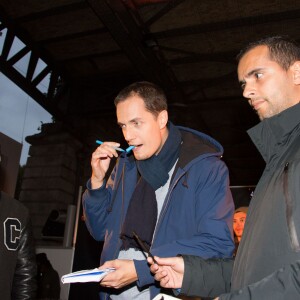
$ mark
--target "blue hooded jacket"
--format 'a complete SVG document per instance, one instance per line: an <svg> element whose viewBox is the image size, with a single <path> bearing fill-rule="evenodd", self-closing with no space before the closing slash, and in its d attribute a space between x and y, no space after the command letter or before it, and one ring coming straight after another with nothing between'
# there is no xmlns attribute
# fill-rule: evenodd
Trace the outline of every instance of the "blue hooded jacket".
<svg viewBox="0 0 300 300"><path fill-rule="evenodd" d="M223 148L216 140L195 130L178 126L181 133L183 142L178 160L153 236L151 251L154 255L162 257L171 257L180 254L196 255L205 258L218 257L216 258L231 257L234 249L232 233L232 222L234 206L229 186L229 176L227 167L221 159ZM122 244L120 237L121 229L133 191L138 178L136 164L133 156L120 156L106 184L98 189L92 189L89 180L83 198L83 205L86 216L86 224L92 236L97 240L104 242L100 263L117 258ZM135 267L138 275L137 285L141 287L149 285L152 298L159 293L159 289L150 271L146 260L134 260ZM107 299L104 293L100 293L100 299Z"/></svg>

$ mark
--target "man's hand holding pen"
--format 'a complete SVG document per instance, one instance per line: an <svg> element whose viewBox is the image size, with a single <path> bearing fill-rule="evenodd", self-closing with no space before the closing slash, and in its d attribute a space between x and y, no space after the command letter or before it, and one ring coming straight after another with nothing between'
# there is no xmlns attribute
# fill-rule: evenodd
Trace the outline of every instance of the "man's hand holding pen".
<svg viewBox="0 0 300 300"><path fill-rule="evenodd" d="M150 269L154 276L155 280L159 281L161 286L167 288L172 288L174 289L181 288L183 280L184 268L184 262L182 257L162 258L155 256L156 263L154 263L152 258L148 256L147 260L150 265Z"/></svg>
<svg viewBox="0 0 300 300"><path fill-rule="evenodd" d="M118 154L116 148L120 146L120 144L115 142L104 142L99 146L98 146L94 152L93 152L91 160L92 173L91 180L91 185L92 189L96 189L101 187L103 184L104 179L112 158L114 157L118 157Z"/></svg>
<svg viewBox="0 0 300 300"><path fill-rule="evenodd" d="M101 145L96 148L92 155L91 164L92 169L91 184L92 189L96 189L101 187L107 171L109 167L112 157L118 157L117 151L129 153L131 151L136 147L134 146L130 146L124 150L124 149L120 148L120 144L115 142L103 142L99 140L96 140L96 144Z"/></svg>

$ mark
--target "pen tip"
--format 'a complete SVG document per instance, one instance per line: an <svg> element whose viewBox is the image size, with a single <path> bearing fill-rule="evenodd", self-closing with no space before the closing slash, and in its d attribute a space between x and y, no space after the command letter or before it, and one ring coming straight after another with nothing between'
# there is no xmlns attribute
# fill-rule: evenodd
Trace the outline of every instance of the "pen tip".
<svg viewBox="0 0 300 300"><path fill-rule="evenodd" d="M136 147L134 146L129 146L125 151L128 153L129 152Z"/></svg>

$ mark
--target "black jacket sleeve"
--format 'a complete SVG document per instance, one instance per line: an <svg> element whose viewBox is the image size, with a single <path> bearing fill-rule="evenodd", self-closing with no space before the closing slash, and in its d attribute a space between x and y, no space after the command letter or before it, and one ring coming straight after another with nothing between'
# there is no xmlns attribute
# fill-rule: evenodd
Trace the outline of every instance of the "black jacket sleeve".
<svg viewBox="0 0 300 300"><path fill-rule="evenodd" d="M20 300L31 299L31 300L36 298L36 288L37 290L36 281L36 269L35 252L34 243L31 225L30 221L28 219L21 233L20 241L18 249L18 255L15 273L14 275L12 291L12 299Z"/></svg>
<svg viewBox="0 0 300 300"><path fill-rule="evenodd" d="M184 263L184 275L183 282L180 294L188 296L193 296L214 298L222 294L230 291L230 284L233 265L234 259L204 259L200 257L196 256L187 255L183 255Z"/></svg>
<svg viewBox="0 0 300 300"><path fill-rule="evenodd" d="M219 299L222 300L241 300L264 299L280 300L285 299L300 299L300 261L296 261L295 263L282 268L276 271L268 276L257 282L241 289L233 292L229 294L221 295Z"/></svg>

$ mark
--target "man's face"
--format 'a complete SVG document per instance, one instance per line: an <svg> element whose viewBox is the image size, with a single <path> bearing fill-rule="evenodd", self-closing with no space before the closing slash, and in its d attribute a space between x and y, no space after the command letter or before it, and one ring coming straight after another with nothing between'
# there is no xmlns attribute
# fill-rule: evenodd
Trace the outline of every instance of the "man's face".
<svg viewBox="0 0 300 300"><path fill-rule="evenodd" d="M129 145L134 145L135 147L133 150L134 155L137 160L144 160L149 158L155 154L158 154L166 140L168 133L166 125L168 120L168 116L167 111L163 111L156 117L145 108L144 102L138 95L134 95L119 103L116 108L117 120L123 132L124 137Z"/></svg>
<svg viewBox="0 0 300 300"><path fill-rule="evenodd" d="M235 235L239 238L241 238L243 233L245 223L246 219L246 213L242 212L238 212L234 214L233 223L233 228Z"/></svg>
<svg viewBox="0 0 300 300"><path fill-rule="evenodd" d="M268 46L257 46L245 54L240 60L238 68L238 77L243 89L243 96L248 99L249 103L257 113L261 121L262 120L271 117L294 105L299 102L299 98L295 97L296 91L294 81L294 72L293 65L286 71L275 61L270 60Z"/></svg>

